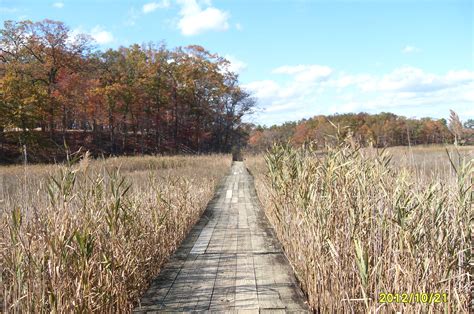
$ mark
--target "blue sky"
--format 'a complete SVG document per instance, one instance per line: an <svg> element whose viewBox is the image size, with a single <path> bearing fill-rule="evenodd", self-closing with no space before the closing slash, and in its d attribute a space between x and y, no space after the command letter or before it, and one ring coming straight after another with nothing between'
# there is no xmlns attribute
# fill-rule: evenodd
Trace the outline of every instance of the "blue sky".
<svg viewBox="0 0 474 314"><path fill-rule="evenodd" d="M449 117L449 109L456 110L463 120L474 117L474 42L473 1L469 0L358 0L298 0L294 1L272 0L257 1L245 0L192 0L120 1L104 0L93 1L53 0L0 0L0 21L28 19L35 21L46 18L63 21L74 31L89 33L95 38L99 49L137 43L165 41L170 47L198 44L229 59L240 76L240 81L257 98L259 110L250 120L256 123L270 124L310 117L314 115L363 111L373 113L388 111L411 117Z"/></svg>

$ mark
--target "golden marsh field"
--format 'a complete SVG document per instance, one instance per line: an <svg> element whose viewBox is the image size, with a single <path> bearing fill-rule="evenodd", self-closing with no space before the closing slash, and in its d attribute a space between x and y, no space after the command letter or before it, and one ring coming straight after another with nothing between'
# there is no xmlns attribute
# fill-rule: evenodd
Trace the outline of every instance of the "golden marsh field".
<svg viewBox="0 0 474 314"><path fill-rule="evenodd" d="M128 313L154 276L158 273L162 264L179 245L205 208L219 182L229 169L231 158L225 154L197 157L124 157L93 161L84 156L78 163L67 165L41 165L0 167L0 230L0 266L2 270L0 280L0 297L3 312L21 313L56 312L112 312L118 309Z"/></svg>
<svg viewBox="0 0 474 314"><path fill-rule="evenodd" d="M324 156L310 148L298 149L276 145L267 156L248 156L247 165L256 178L256 189L267 215L271 221L313 309L323 312L439 312L468 312L470 299L469 265L471 245L471 225L473 193L474 149L470 147L446 148L442 146L414 147L393 147L384 151L373 149L356 149L348 141L329 149ZM437 304L415 301L417 293L438 293L447 297ZM382 294L407 294L407 302L381 302ZM415 295L410 303L410 293Z"/></svg>

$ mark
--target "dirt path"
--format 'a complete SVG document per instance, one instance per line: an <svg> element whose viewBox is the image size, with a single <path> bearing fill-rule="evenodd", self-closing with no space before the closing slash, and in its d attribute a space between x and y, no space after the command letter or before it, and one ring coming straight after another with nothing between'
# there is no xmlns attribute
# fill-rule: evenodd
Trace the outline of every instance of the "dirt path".
<svg viewBox="0 0 474 314"><path fill-rule="evenodd" d="M307 311L305 298L296 283L292 270L279 245L268 221L258 204L252 179L242 162L234 162L230 173L199 221L193 228L189 235L152 284L141 300L141 307L136 308L135 312L172 311L239 311L262 312Z"/></svg>

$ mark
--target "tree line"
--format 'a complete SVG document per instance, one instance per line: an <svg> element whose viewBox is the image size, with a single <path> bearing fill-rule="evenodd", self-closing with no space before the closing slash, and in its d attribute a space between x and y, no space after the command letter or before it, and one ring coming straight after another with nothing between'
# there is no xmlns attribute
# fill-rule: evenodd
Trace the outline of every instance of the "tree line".
<svg viewBox="0 0 474 314"><path fill-rule="evenodd" d="M63 22L44 20L39 22L23 21L6 21L0 32L0 147L11 145L45 146L47 142L57 146L71 141L80 146L110 154L132 153L191 152L228 152L242 136L242 117L251 111L255 102L249 94L239 86L238 75L230 71L230 65L227 60L196 45L170 49L164 44L151 43L101 51L95 50L91 37L85 34L75 34Z"/></svg>
<svg viewBox="0 0 474 314"><path fill-rule="evenodd" d="M457 114L452 111L449 120L443 119L421 118L422 119L408 118L391 113L370 114L366 113L353 113L329 115L319 115L309 119L305 119L295 122L288 122L281 125L274 125L269 127L261 126L253 126L248 143L248 149L255 152L266 151L274 142L289 143L296 146L311 142L322 148L337 136L345 136L350 135L360 146L369 146L380 147L427 144L443 144L447 143L468 144L474 144L474 120L469 120L462 124Z"/></svg>

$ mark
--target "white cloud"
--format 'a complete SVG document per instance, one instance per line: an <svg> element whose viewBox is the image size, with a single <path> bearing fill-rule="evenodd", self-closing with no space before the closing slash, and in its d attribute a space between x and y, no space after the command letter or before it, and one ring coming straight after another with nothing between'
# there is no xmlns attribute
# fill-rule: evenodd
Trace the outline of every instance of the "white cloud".
<svg viewBox="0 0 474 314"><path fill-rule="evenodd" d="M238 74L245 70L247 68L247 64L241 60L240 60L234 56L230 55L225 55L224 57L227 61L231 62L230 63L227 68L230 71Z"/></svg>
<svg viewBox="0 0 474 314"><path fill-rule="evenodd" d="M108 44L114 41L114 37L112 33L103 29L101 26L96 26L91 30L90 34L94 40L98 43L102 45L104 44Z"/></svg>
<svg viewBox="0 0 474 314"><path fill-rule="evenodd" d="M146 14L149 13L150 13L158 9L164 8L168 8L170 5L170 1L168 0L163 0L159 2L151 2L144 4L142 8L142 12Z"/></svg>
<svg viewBox="0 0 474 314"><path fill-rule="evenodd" d="M418 68L405 66L396 69L385 75L379 76L368 74L350 74L342 73L336 78L328 82L327 86L340 88L356 87L363 92L388 92L411 93L427 93L445 89L455 86L460 86L474 81L474 72L466 70L452 70L443 75L428 73Z"/></svg>
<svg viewBox="0 0 474 314"><path fill-rule="evenodd" d="M371 75L367 74L359 74L353 75L342 73L341 73L339 77L336 79L332 80L327 83L327 85L340 89L355 85L356 85L364 89L365 89L372 84L373 78Z"/></svg>
<svg viewBox="0 0 474 314"><path fill-rule="evenodd" d="M332 72L331 68L327 66L315 65L304 65L290 66L286 65L277 68L272 71L272 73L281 74L286 74L293 75L296 80L302 82L308 82L318 80L322 80L326 79L330 76Z"/></svg>
<svg viewBox="0 0 474 314"><path fill-rule="evenodd" d="M285 74L291 77L284 83L278 83L273 80L256 81L243 86L259 99L264 108L266 107L267 112L278 112L295 106L300 108L306 106L308 102L312 101L317 98L322 91L322 82L328 80L333 71L330 67L318 65L304 65L290 66L286 65L273 69L272 74Z"/></svg>
<svg viewBox="0 0 474 314"><path fill-rule="evenodd" d="M54 4L53 2L53 7L58 8L60 9L64 7L64 3L62 2L55 2Z"/></svg>
<svg viewBox="0 0 474 314"><path fill-rule="evenodd" d="M222 11L214 7L212 7L210 1L205 1L205 3L208 7L203 10L196 0L177 0L181 7L180 15L181 17L178 23L178 27L183 35L188 36L197 35L207 31L226 31L229 27L228 20L230 16L228 12Z"/></svg>
<svg viewBox="0 0 474 314"><path fill-rule="evenodd" d="M71 37L74 37L80 34L87 34L91 36L98 44L103 45L111 43L115 41L115 39L112 33L108 31L105 30L102 26L98 25L93 28L89 30L88 30L81 26L72 30L71 33Z"/></svg>
<svg viewBox="0 0 474 314"><path fill-rule="evenodd" d="M406 54L419 52L422 50L414 46L408 45L406 45L402 50L402 52Z"/></svg>
<svg viewBox="0 0 474 314"><path fill-rule="evenodd" d="M468 82L472 82L474 79L474 71L464 70L450 70L446 75L444 79L448 81L449 82L455 83Z"/></svg>
<svg viewBox="0 0 474 314"><path fill-rule="evenodd" d="M274 95L277 94L280 89L280 85L275 82L271 80L264 80L260 81L255 81L248 84L245 84L244 87L245 88L252 92L254 96L262 100L268 99L269 98L273 98Z"/></svg>
<svg viewBox="0 0 474 314"><path fill-rule="evenodd" d="M373 113L388 111L407 116L428 117L439 118L449 116L449 109L456 110L462 119L473 118L474 90L474 71L466 70L452 70L443 74L433 73L414 67L399 67L388 73L379 75L363 73L352 74L334 70L324 66L298 66L283 66L273 70L272 74L289 74L288 80L270 80L252 82L243 86L258 99L259 108L265 108L259 119L261 123L272 124L292 120L310 117L319 114L327 114L363 111Z"/></svg>
<svg viewBox="0 0 474 314"><path fill-rule="evenodd" d="M377 80L370 86L369 90L373 89L382 91L409 92L420 92L438 90L446 87L446 82L440 77L434 74L426 73L421 69L410 67L402 67L384 76L381 80Z"/></svg>

